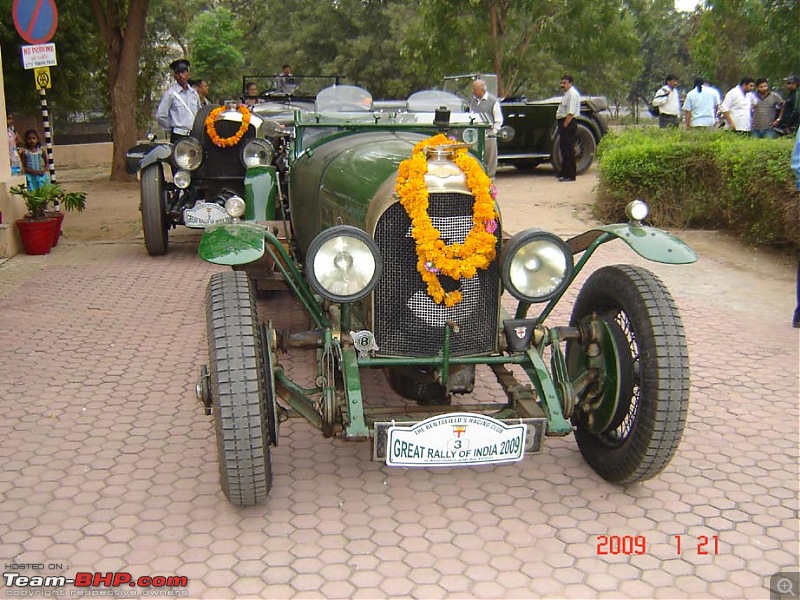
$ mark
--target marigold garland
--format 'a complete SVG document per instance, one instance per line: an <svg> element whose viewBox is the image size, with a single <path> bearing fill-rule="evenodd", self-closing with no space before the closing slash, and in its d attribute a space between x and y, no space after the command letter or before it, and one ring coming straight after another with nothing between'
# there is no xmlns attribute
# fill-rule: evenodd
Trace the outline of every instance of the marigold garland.
<svg viewBox="0 0 800 600"><path fill-rule="evenodd" d="M242 122L241 126L233 136L226 138L221 138L216 131L215 121L216 117L227 109L224 105L212 110L204 121L206 132L212 142L219 147L231 147L237 145L246 132L250 124L251 116L249 109L245 106L241 104L236 107L242 115Z"/></svg>
<svg viewBox="0 0 800 600"><path fill-rule="evenodd" d="M396 192L412 223L412 236L415 241L417 257L417 269L426 285L428 294L436 303L451 307L462 301L461 291L446 292L439 281L438 273L456 279L475 277L478 269L487 269L496 255L496 243L497 215L491 190L492 184L476 159L471 156L464 147L454 147L452 160L466 176L466 183L474 198L473 213L473 226L462 244L445 245L440 232L434 227L428 214L429 198L424 178L427 171L426 149L430 146L453 145L452 141L441 133L418 143L414 148L411 157L401 162L398 169Z"/></svg>

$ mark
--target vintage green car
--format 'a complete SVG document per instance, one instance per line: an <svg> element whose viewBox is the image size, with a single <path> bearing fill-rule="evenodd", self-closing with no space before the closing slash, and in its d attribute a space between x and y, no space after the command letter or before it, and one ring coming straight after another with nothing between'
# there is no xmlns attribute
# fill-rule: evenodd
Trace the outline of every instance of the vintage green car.
<svg viewBox="0 0 800 600"><path fill-rule="evenodd" d="M302 417L325 435L373 443L373 457L389 466L426 467L509 463L541 450L544 437L574 434L581 453L599 475L613 482L628 483L650 478L665 468L679 445L687 413L689 385L687 348L680 316L667 289L653 273L633 265L606 266L593 273L580 290L568 324L548 325L549 314L599 245L619 238L646 259L678 265L696 260L691 249L670 234L642 224L648 209L641 201L629 205L629 223L601 226L566 241L542 229L528 229L507 237L491 183L480 164L488 124L478 116L441 109L433 112L377 112L370 110L371 96L359 87L341 86L320 93L315 111L297 113L290 155L289 192L291 223L275 219L274 186L262 185L263 172L255 167L244 198L229 198L225 207L233 222L207 226L198 251L204 260L234 268L212 275L206 297L209 367L203 367L197 386L198 397L215 422L221 485L231 504L250 505L263 501L271 490L271 448L279 445L279 425L290 417ZM258 316L256 286L294 294L310 326L290 331L276 329L268 298ZM315 378L311 388L289 376L284 351L313 349ZM504 402L470 401L477 366L491 371L505 394ZM386 394L366 394L363 382L368 369L383 371L390 386L408 401L388 403ZM518 303L512 315L500 303L505 292Z"/></svg>

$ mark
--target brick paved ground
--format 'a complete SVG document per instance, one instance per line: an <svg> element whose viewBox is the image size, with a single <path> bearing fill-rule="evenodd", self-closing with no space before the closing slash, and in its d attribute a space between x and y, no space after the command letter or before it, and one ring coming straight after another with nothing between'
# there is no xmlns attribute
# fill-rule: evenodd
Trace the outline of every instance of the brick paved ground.
<svg viewBox="0 0 800 600"><path fill-rule="evenodd" d="M193 397L199 366L207 361L203 301L206 281L217 269L198 260L194 243L177 244L166 258L150 259L139 243L61 245L46 257L18 256L0 265L0 455L0 555L7 573L11 563L44 563L43 575L125 571L134 575L186 575L190 598L390 597L768 598L768 577L778 570L798 568L798 331L788 327L794 281L775 281L758 304L759 275L740 271L712 256L686 267L651 266L671 287L683 314L691 353L692 397L687 429L678 454L663 475L642 484L622 488L602 481L583 461L572 437L546 440L544 453L511 466L430 471L393 469L369 461L369 446L326 439L297 419L282 426L280 445L273 453L274 488L266 505L241 510L228 505L219 488L212 424ZM598 555L598 535L641 536L647 541L644 555ZM594 263L639 262L621 243L603 250ZM491 400L498 392L481 371L476 396ZM284 308L261 305L271 315L286 314ZM554 321L564 321L571 302L567 302Z"/></svg>

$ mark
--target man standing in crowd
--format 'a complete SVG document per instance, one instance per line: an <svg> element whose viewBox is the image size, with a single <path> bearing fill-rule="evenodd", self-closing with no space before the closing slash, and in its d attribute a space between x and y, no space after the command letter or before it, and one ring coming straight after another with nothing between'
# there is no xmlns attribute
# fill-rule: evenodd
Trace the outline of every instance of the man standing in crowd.
<svg viewBox="0 0 800 600"><path fill-rule="evenodd" d="M773 125L775 121L775 115L782 102L781 97L777 94L769 89L768 79L764 78L758 78L755 83L756 87L755 102L752 113L752 121L751 136L759 138L776 138L777 134L773 129Z"/></svg>
<svg viewBox="0 0 800 600"><path fill-rule="evenodd" d="M676 76L672 74L668 74L665 78L665 85L658 90L653 98L652 105L659 108L659 128L674 127L678 127L679 123L680 104L679 93L677 89L678 80Z"/></svg>
<svg viewBox="0 0 800 600"><path fill-rule="evenodd" d="M201 106L205 106L211 103L208 98L209 88L208 82L204 79L197 79L195 80L190 80L189 82L191 86L195 89L198 94L200 101Z"/></svg>
<svg viewBox="0 0 800 600"><path fill-rule="evenodd" d="M577 129L577 117L580 113L580 96L574 85L573 76L566 74L562 76L560 85L563 95L555 116L558 124L559 146L561 157L561 171L558 178L560 182L576 181L575 141Z"/></svg>
<svg viewBox="0 0 800 600"><path fill-rule="evenodd" d="M800 102L798 102L798 88L800 85L800 76L792 75L784 79L784 81L789 93L781 108L778 118L774 124L775 129L780 133L784 135L792 132L792 130L800 124Z"/></svg>
<svg viewBox="0 0 800 600"><path fill-rule="evenodd" d="M485 141L485 155L486 171L488 176L494 180L498 163L497 139L496 135L502 126L503 122L503 117L499 102L487 90L485 81L476 78L472 85L472 89L473 95L470 101L469 109L471 113L485 114L492 124L492 129L488 132Z"/></svg>
<svg viewBox="0 0 800 600"><path fill-rule="evenodd" d="M752 92L754 88L754 79L751 77L743 77L738 85L727 92L720 107L720 113L727 123L732 131L743 132L749 132L751 129L751 111L753 103L753 99Z"/></svg>
<svg viewBox="0 0 800 600"><path fill-rule="evenodd" d="M707 88L703 86L704 80L700 76L694 79L694 88L687 93L684 103L683 108L687 128L707 127L714 127L716 120L716 115L717 103L715 95Z"/></svg>
<svg viewBox="0 0 800 600"><path fill-rule="evenodd" d="M157 122L165 130L169 132L171 143L176 143L179 139L190 135L194 122L194 118L200 107L200 99L194 88L189 85L189 60L179 59L172 62L170 66L176 83L165 92L156 113Z"/></svg>

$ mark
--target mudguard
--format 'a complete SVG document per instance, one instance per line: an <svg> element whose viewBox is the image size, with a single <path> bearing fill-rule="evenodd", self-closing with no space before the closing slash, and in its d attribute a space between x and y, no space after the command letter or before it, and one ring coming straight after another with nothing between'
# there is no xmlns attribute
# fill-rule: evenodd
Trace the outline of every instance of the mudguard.
<svg viewBox="0 0 800 600"><path fill-rule="evenodd" d="M613 235L626 243L638 254L644 258L656 262L670 264L689 264L698 260L695 252L684 242L670 233L653 227L622 223L602 226L584 233L569 240L568 243L574 254L585 250L598 238L605 233Z"/></svg>
<svg viewBox="0 0 800 600"><path fill-rule="evenodd" d="M126 154L126 169L127 173L133 175L151 164L168 159L172 153L172 145L166 142L152 143L149 142L136 145L128 150Z"/></svg>
<svg viewBox="0 0 800 600"><path fill-rule="evenodd" d="M254 223L237 222L216 224L205 229L199 245L198 252L202 259L215 264L232 266L246 264L256 261L264 255L265 249L265 227Z"/></svg>
<svg viewBox="0 0 800 600"><path fill-rule="evenodd" d="M276 219L276 201L278 178L276 167L270 165L247 168L245 179L245 194L246 208L244 219L248 221L264 221Z"/></svg>

